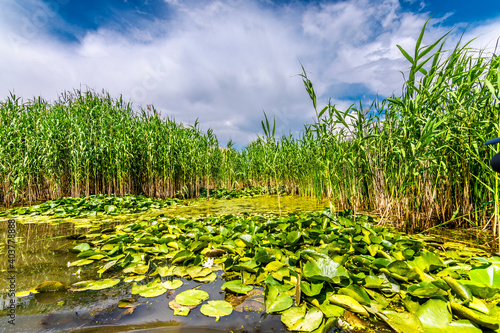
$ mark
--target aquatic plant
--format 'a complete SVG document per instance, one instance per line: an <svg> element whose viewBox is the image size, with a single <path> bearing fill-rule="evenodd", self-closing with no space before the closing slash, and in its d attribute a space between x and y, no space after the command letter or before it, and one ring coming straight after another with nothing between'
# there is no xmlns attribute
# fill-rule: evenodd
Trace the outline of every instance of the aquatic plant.
<svg viewBox="0 0 500 333"><path fill-rule="evenodd" d="M317 329L327 331L341 318L361 317L374 322L383 322L397 332L452 332L458 328L467 332L480 332L487 329L498 330L500 322L500 257L488 257L487 252L471 249L458 249L426 236L406 236L386 227L376 225L370 216L354 215L349 210L336 215L326 211L277 217L269 216L236 216L230 215L192 220L160 216L149 221L136 222L118 226L115 231L91 235L72 250L78 251L78 259L69 266L84 266L92 264L104 277L112 275L116 278L82 282L65 288L57 284L58 290L70 288L68 292L90 289L110 288L117 283L133 283L130 293L150 297L158 297L182 285L182 279L192 279L200 283L211 283L220 278L225 280L221 287L225 294L225 301L211 301L207 293L195 288L179 293L170 305L176 315L188 315L192 308L202 304L202 313L217 318L228 315L246 301L246 305L262 302L266 306L259 310L278 315L289 330L313 331ZM21 295L43 291L56 283L45 283ZM218 270L223 270L223 275L216 274Z"/></svg>

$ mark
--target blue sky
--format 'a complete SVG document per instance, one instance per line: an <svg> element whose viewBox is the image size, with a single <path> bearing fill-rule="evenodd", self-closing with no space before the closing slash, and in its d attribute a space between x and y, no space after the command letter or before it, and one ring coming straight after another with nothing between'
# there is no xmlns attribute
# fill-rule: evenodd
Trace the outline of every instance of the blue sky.
<svg viewBox="0 0 500 333"><path fill-rule="evenodd" d="M26 99L40 95L52 101L64 90L81 89L107 90L114 96L122 95L138 108L152 104L165 115L191 125L197 118L204 129L212 127L223 145L231 138L241 147L259 135L263 109L271 117L276 116L278 134L299 133L304 124L313 121L314 110L299 76L303 64L316 89L320 107L330 99L341 109L361 99L367 105L377 95L386 97L400 92L408 64L397 49L396 43L411 51L423 24L433 14L423 43L430 43L453 28L448 43L453 45L467 26L464 39L478 37L472 46L492 52L500 32L500 5L497 0L470 1L458 0L357 0L337 1L203 0L4 0L0 4L0 56L0 93L4 99L11 91Z"/></svg>

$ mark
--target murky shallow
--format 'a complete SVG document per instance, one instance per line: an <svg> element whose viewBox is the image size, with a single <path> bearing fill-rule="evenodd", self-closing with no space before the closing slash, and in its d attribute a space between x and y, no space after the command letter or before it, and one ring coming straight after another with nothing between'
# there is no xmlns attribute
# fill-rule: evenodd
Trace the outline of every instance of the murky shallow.
<svg viewBox="0 0 500 333"><path fill-rule="evenodd" d="M8 324L8 307L10 299L7 294L8 264L6 254L6 242L2 242L0 269L3 274L0 296L0 332L177 332L181 333L202 332L210 333L225 332L287 332L278 315L269 315L262 311L234 312L229 316L223 317L218 321L201 314L199 307L193 310L188 317L173 316L173 312L168 305L178 292L197 287L208 292L211 300L224 300L224 293L220 292L221 280L206 285L182 278L184 285L178 289L156 298L144 298L131 294L131 284L123 282L112 288L99 291L43 293L17 299L15 325ZM102 228L112 227L117 223L125 223L137 220L148 220L159 215L174 217L198 217L225 214L279 214L278 198L274 196L259 196L252 198L245 198L229 200L200 200L190 202L188 206L171 207L140 214L132 214L124 216L107 217L98 221L86 219L70 219L56 220L43 217L25 217L16 219L16 272L15 277L16 291L27 290L45 281L58 281L67 285L86 280L97 279L98 275L91 266L79 267L68 267L67 263L77 260L76 254L67 251L78 243L77 239L83 234L94 232ZM327 204L313 199L294 196L281 197L281 205L282 215L297 211L312 211L324 209ZM117 304L119 300L132 298L140 304L134 310L118 308ZM7 221L0 221L0 238L7 240Z"/></svg>
<svg viewBox="0 0 500 333"><path fill-rule="evenodd" d="M3 274L0 295L0 332L176 332L180 333L203 332L209 333L226 332L288 332L280 320L280 315L267 315L263 308L245 312L234 311L231 315L222 318L218 321L202 315L198 307L193 310L188 317L174 316L168 304L179 292L197 287L209 293L211 300L224 300L224 293L220 292L221 280L208 284L202 284L191 280L181 279L185 283L182 287L155 298L145 298L131 294L131 283L122 282L113 288L97 291L54 293L43 293L17 299L17 303L15 325L8 324L8 308L10 299L7 295L7 271L6 244L2 241L0 269ZM77 239L83 234L96 232L104 228L111 228L118 223L125 223L137 220L148 220L160 215L172 217L197 217L226 214L279 214L278 200L276 196L259 196L259 197L228 200L200 200L190 202L188 206L171 207L139 214L109 217L97 221L88 219L73 219L55 220L44 217L26 217L17 219L16 272L16 291L27 290L45 281L59 281L66 285L80 281L97 279L98 275L92 266L78 267L68 267L67 263L77 260L76 254L67 251L78 243ZM280 199L282 215L298 211L315 211L324 209L328 203L296 196L285 196ZM119 300L133 298L139 305L133 309L125 309L116 307ZM0 221L0 237L6 240L7 230L7 223ZM331 332L341 332L339 328Z"/></svg>

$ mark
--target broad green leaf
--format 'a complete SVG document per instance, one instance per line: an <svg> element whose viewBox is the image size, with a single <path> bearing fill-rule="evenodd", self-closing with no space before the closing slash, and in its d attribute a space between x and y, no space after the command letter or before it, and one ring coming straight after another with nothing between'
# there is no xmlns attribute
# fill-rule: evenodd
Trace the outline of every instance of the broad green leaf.
<svg viewBox="0 0 500 333"><path fill-rule="evenodd" d="M82 243L76 246L69 250L72 252L81 252L85 251L90 250L90 245L87 243Z"/></svg>
<svg viewBox="0 0 500 333"><path fill-rule="evenodd" d="M492 264L485 268L474 268L470 270L469 275L471 281L478 283L480 283L493 288L500 288L500 267Z"/></svg>
<svg viewBox="0 0 500 333"><path fill-rule="evenodd" d="M281 315L281 320L286 326L288 330L295 331L303 331L310 332L316 329L321 325L323 317L323 313L316 307L314 307L309 310L308 311L305 304L300 307L292 307L284 311Z"/></svg>
<svg viewBox="0 0 500 333"><path fill-rule="evenodd" d="M208 301L208 304L203 304L200 309L200 312L207 316L211 317L215 317L217 322L220 318L220 317L229 315L232 313L233 309L230 303L220 300L215 300L213 301Z"/></svg>
<svg viewBox="0 0 500 333"><path fill-rule="evenodd" d="M310 283L306 281L301 281L300 284L300 288L303 293L308 296L313 296L318 295L321 291L323 287L323 282L312 282Z"/></svg>
<svg viewBox="0 0 500 333"><path fill-rule="evenodd" d="M180 288L183 284L184 283L180 280L167 280L169 281L162 282L162 286L167 289L176 289Z"/></svg>
<svg viewBox="0 0 500 333"><path fill-rule="evenodd" d="M418 317L411 313L405 312L401 313L390 310L382 312L386 316L381 316L387 324L393 328L396 332L401 333L413 332L418 333L424 333L424 329Z"/></svg>
<svg viewBox="0 0 500 333"><path fill-rule="evenodd" d="M413 296L421 298L430 298L436 296L446 296L447 292L433 284L434 283L426 282L422 282L418 284L410 285L407 289L408 293L412 295Z"/></svg>
<svg viewBox="0 0 500 333"><path fill-rule="evenodd" d="M253 290L253 286L243 285L243 284L241 280L231 280L233 281L224 282L226 283L222 284L221 288L223 291L228 290L238 294L246 294L252 290Z"/></svg>
<svg viewBox="0 0 500 333"><path fill-rule="evenodd" d="M283 292L279 292L277 286L267 285L266 288L265 299L266 313L272 313L277 312L285 310L289 308L293 305L293 301L290 296Z"/></svg>
<svg viewBox="0 0 500 333"><path fill-rule="evenodd" d="M445 301L441 299L430 299L417 310L415 314L419 319L426 333L454 333L458 332L463 333L478 333L483 332L468 320L461 320L452 322L452 315Z"/></svg>
<svg viewBox="0 0 500 333"><path fill-rule="evenodd" d="M201 303L209 298L209 294L206 292L202 290L190 289L192 290L187 290L180 293L175 297L175 301L181 305L186 306L195 306L201 304Z"/></svg>
<svg viewBox="0 0 500 333"><path fill-rule="evenodd" d="M338 263L333 260L324 258L319 258L316 260L309 260L306 264L304 268L304 276L311 280L318 280L330 282L335 283L340 283L341 278L348 278L349 276L347 270L342 266Z"/></svg>

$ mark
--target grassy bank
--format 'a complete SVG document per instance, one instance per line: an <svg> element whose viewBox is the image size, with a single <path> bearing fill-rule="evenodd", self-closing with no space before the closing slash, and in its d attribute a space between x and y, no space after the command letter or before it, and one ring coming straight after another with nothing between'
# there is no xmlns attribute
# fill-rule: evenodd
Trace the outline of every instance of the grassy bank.
<svg viewBox="0 0 500 333"><path fill-rule="evenodd" d="M422 46L420 37L413 52L402 51L411 64L402 93L366 106L354 105L346 110L340 110L330 104L323 108L317 105L313 85L303 70L302 77L316 114L316 122L308 125L300 136L275 137L273 122L265 117L262 123L264 134L241 151L235 150L230 143L223 148L213 131L202 132L197 125L185 126L167 118L162 118L152 106L136 112L120 98L88 91L66 92L57 102L49 103L40 98L25 102L13 95L0 103L0 183L0 198L4 204L95 194L145 194L152 197L197 196L202 188L221 188L230 189L251 186L283 187L290 192L329 198L332 209L375 210L383 216L401 221L402 226L421 229L448 222L494 228L494 209L498 191L497 177L488 165L495 150L482 144L487 140L499 135L499 118L500 58L469 48L469 43L461 43L451 48L441 39L428 46Z"/></svg>

